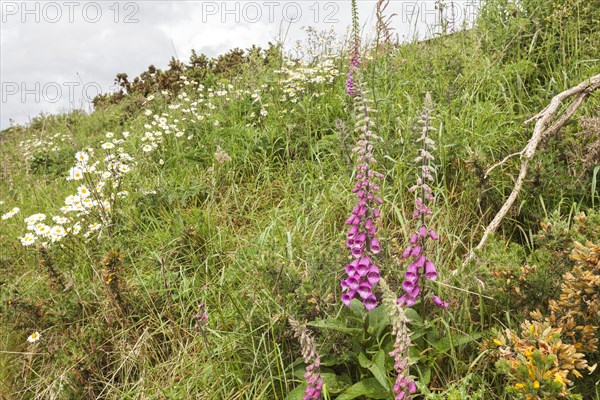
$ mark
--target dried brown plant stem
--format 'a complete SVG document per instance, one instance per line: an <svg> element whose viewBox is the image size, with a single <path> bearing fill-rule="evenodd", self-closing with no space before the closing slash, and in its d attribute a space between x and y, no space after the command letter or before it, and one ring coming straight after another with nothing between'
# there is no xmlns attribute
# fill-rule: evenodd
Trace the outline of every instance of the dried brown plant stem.
<svg viewBox="0 0 600 400"><path fill-rule="evenodd" d="M495 232L515 201L521 189L526 177L530 161L533 157L541 140L547 136L556 133L577 110L588 96L594 91L600 88L600 73L587 79L576 86L564 91L553 97L547 107L525 122L525 125L537 119L532 136L524 149L503 159L501 162L491 167L486 173L486 175L493 169L502 164L515 155L519 155L521 159L521 167L513 189L511 193L501 208L485 230L481 239L475 250L481 250L485 245L491 233ZM556 116L559 108L565 100L574 96L574 98L561 115ZM466 258L466 262L474 259L476 251L472 250Z"/></svg>

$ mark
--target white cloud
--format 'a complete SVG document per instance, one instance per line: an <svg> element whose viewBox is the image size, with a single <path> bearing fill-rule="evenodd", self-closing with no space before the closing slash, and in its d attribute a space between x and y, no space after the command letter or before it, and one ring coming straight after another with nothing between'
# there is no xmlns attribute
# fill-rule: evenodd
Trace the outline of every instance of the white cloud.
<svg viewBox="0 0 600 400"><path fill-rule="evenodd" d="M110 90L117 73L125 72L131 77L139 75L151 64L164 69L175 54L182 60L188 60L192 49L211 57L224 53L234 47L247 48L254 44L264 46L279 35L286 36L287 45L305 37L301 26L313 26L324 29L333 24L337 32L343 35L350 22L349 0L339 1L193 1L167 1L163 0L119 2L81 1L69 12L68 2L52 2L61 8L60 19L48 2L35 1L27 2L0 0L0 82L2 86L0 102L0 128L7 128L10 118L22 124L40 112L53 113L88 105L82 99L83 85L87 85L89 94L94 93L94 87L101 87L104 92ZM391 2L389 11L399 14L393 22L399 37L412 36L419 30L424 31L431 18L435 19L434 0L419 3L419 18L409 18L405 2ZM373 11L375 0L359 0L359 12L368 30L374 24ZM53 91L57 86L63 89L58 101L52 103ZM284 19L301 13L301 19L292 23ZM96 4L102 8L95 23L89 22L96 18ZM257 18L256 10L260 10L261 18Z"/></svg>

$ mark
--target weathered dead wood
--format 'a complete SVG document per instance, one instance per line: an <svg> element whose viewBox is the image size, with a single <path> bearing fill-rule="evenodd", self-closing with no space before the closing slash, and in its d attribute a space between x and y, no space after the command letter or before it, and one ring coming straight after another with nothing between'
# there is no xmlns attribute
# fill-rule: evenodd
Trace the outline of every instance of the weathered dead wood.
<svg viewBox="0 0 600 400"><path fill-rule="evenodd" d="M526 177L530 161L534 156L539 144L543 138L559 131L560 129L577 110L588 96L594 91L600 88L600 74L591 77L578 85L567 90L553 97L547 107L525 122L525 125L537 119L532 135L526 147L519 152L510 155L506 157L500 162L494 165L486 171L486 176L495 168L503 164L511 158L518 155L521 159L521 167L512 192L494 218L486 228L480 241L476 248L470 252L465 261L472 260L475 256L475 250L481 250L485 245L490 235L495 232L515 201L521 189ZM574 98L562 114L557 117L556 115L563 102L574 96Z"/></svg>

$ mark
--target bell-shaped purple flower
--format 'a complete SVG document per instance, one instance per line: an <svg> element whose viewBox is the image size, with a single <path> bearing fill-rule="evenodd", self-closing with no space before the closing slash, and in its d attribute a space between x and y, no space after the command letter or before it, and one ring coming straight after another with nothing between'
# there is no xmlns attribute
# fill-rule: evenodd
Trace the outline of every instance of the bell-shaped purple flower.
<svg viewBox="0 0 600 400"><path fill-rule="evenodd" d="M402 285L402 289L407 293L413 290L415 285L416 281L417 280L413 281L407 279L407 280L404 281Z"/></svg>
<svg viewBox="0 0 600 400"><path fill-rule="evenodd" d="M416 245L419 239L418 235L417 234L413 234L410 239L409 242L412 245Z"/></svg>
<svg viewBox="0 0 600 400"><path fill-rule="evenodd" d="M356 292L353 290L351 290L347 292L343 294L342 293L341 300L346 306L349 306L352 300L355 296Z"/></svg>
<svg viewBox="0 0 600 400"><path fill-rule="evenodd" d="M422 249L420 245L415 245L417 246L412 247L411 254L411 256L416 258L417 257L420 255L421 255Z"/></svg>
<svg viewBox="0 0 600 400"><path fill-rule="evenodd" d="M371 293L363 302L366 309L369 311L373 310L377 305L377 300L374 294Z"/></svg>
<svg viewBox="0 0 600 400"><path fill-rule="evenodd" d="M430 230L429 233L430 238L435 241L439 239L439 237L437 233L433 230Z"/></svg>
<svg viewBox="0 0 600 400"><path fill-rule="evenodd" d="M425 275L426 279L431 280L433 280L432 281L437 279L437 271L435 266L431 260L427 259L426 263L425 264Z"/></svg>
<svg viewBox="0 0 600 400"><path fill-rule="evenodd" d="M414 262L407 268L407 270L405 273L405 278L411 282L414 282L418 280L418 269Z"/></svg>
<svg viewBox="0 0 600 400"><path fill-rule="evenodd" d="M439 297L437 296L433 296L432 299L433 303L438 307L446 309L449 305L449 303L444 301Z"/></svg>
<svg viewBox="0 0 600 400"><path fill-rule="evenodd" d="M352 291L358 290L357 289L360 283L358 278L353 276L352 277L348 277L345 282Z"/></svg>
<svg viewBox="0 0 600 400"><path fill-rule="evenodd" d="M381 278L378 270L371 270L367 275L367 279L369 283L373 286L377 284Z"/></svg>
<svg viewBox="0 0 600 400"><path fill-rule="evenodd" d="M381 252L381 248L378 239L377 239L373 237L370 241L370 249L373 254L377 254Z"/></svg>
<svg viewBox="0 0 600 400"><path fill-rule="evenodd" d="M364 281L364 282L360 284L357 290L357 291L361 298L366 299L371 293L372 295L372 288L371 284L367 281Z"/></svg>

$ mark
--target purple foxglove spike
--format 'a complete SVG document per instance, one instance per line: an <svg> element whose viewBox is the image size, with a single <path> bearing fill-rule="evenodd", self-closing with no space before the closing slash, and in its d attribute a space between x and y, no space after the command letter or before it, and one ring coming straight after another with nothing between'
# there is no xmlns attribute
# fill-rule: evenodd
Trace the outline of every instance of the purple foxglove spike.
<svg viewBox="0 0 600 400"><path fill-rule="evenodd" d="M360 199L359 203L361 206L365 206L367 203L366 199L365 198L361 198L363 199Z"/></svg>
<svg viewBox="0 0 600 400"><path fill-rule="evenodd" d="M361 217L365 216L367 211L367 207L364 205L363 205L359 207L359 210L358 215Z"/></svg>
<svg viewBox="0 0 600 400"><path fill-rule="evenodd" d="M378 197L374 200L378 203L377 204L381 205L383 202L381 198L379 197Z"/></svg>
<svg viewBox="0 0 600 400"><path fill-rule="evenodd" d="M438 234L433 230L430 230L429 233L430 238L435 241L436 240L440 239L439 238Z"/></svg>
<svg viewBox="0 0 600 400"><path fill-rule="evenodd" d="M421 226L418 231L419 236L424 238L425 237L427 236L428 232L427 233L427 228L425 226Z"/></svg>
<svg viewBox="0 0 600 400"><path fill-rule="evenodd" d="M446 309L449 305L449 303L444 301L439 297L437 296L433 296L432 299L434 304L438 307Z"/></svg>
<svg viewBox="0 0 600 400"><path fill-rule="evenodd" d="M365 281L366 282L361 283L358 288L357 291L358 293L361 298L365 299L370 295L372 294L372 288L369 282Z"/></svg>
<svg viewBox="0 0 600 400"><path fill-rule="evenodd" d="M372 201L374 197L373 193L369 192L367 196L367 199L370 201Z"/></svg>
<svg viewBox="0 0 600 400"><path fill-rule="evenodd" d="M380 211L377 209L373 209L373 217L375 218L379 218L380 216Z"/></svg>
<svg viewBox="0 0 600 400"><path fill-rule="evenodd" d="M418 240L418 236L417 234L413 234L410 239L409 242L412 246L413 245L417 244Z"/></svg>
<svg viewBox="0 0 600 400"><path fill-rule="evenodd" d="M375 286L379 281L381 279L380 274L378 271L370 271L367 275L367 279L369 283L373 286Z"/></svg>
<svg viewBox="0 0 600 400"><path fill-rule="evenodd" d="M380 189L378 185L374 184L373 185L372 183L371 188L374 191L378 191Z"/></svg>
<svg viewBox="0 0 600 400"><path fill-rule="evenodd" d="M349 225L353 225L354 223L354 221L355 215L352 215L346 220L346 224Z"/></svg>
<svg viewBox="0 0 600 400"><path fill-rule="evenodd" d="M349 306L352 300L355 296L356 292L353 290L352 290L342 294L341 299L343 303L347 306Z"/></svg>
<svg viewBox="0 0 600 400"><path fill-rule="evenodd" d="M366 220L365 225L365 229L368 231L373 229L374 227L372 219L370 219L370 218Z"/></svg>
<svg viewBox="0 0 600 400"><path fill-rule="evenodd" d="M432 190L429 186L428 184L423 184L422 187L424 191L425 189L425 192L430 193L432 192Z"/></svg>
<svg viewBox="0 0 600 400"><path fill-rule="evenodd" d="M354 206L352 213L354 215L358 215L360 210L360 206L358 204Z"/></svg>
<svg viewBox="0 0 600 400"><path fill-rule="evenodd" d="M413 217L416 218L418 218L420 215L421 214L419 210L415 210L413 213Z"/></svg>
<svg viewBox="0 0 600 400"><path fill-rule="evenodd" d="M411 256L417 258L415 257L419 257L421 255L422 249L420 245L415 245L417 246L412 247Z"/></svg>
<svg viewBox="0 0 600 400"><path fill-rule="evenodd" d="M362 182L362 186L368 186L370 182L370 181L368 178L366 179Z"/></svg>
<svg viewBox="0 0 600 400"><path fill-rule="evenodd" d="M357 173L357 180L362 180L364 178L364 174L363 173L359 173L358 175Z"/></svg>
<svg viewBox="0 0 600 400"><path fill-rule="evenodd" d="M377 305L377 300L374 294L371 293L364 301L364 305L367 310L370 311L374 309Z"/></svg>
<svg viewBox="0 0 600 400"><path fill-rule="evenodd" d="M395 400L409 400L405 398L405 392L403 391L399 391L401 392L398 392L395 398Z"/></svg>
<svg viewBox="0 0 600 400"><path fill-rule="evenodd" d="M379 241L375 238L372 238L370 241L370 249L373 254L377 254L381 252L381 249Z"/></svg>
<svg viewBox="0 0 600 400"><path fill-rule="evenodd" d="M358 277L353 276L346 278L346 282L351 291L356 291L359 286L359 279L356 278Z"/></svg>
<svg viewBox="0 0 600 400"><path fill-rule="evenodd" d="M354 187L351 191L353 193L357 193L360 189L360 185L359 187L358 185Z"/></svg>
<svg viewBox="0 0 600 400"><path fill-rule="evenodd" d="M362 189L357 192L357 197L362 198L364 198L365 194L365 191Z"/></svg>
<svg viewBox="0 0 600 400"><path fill-rule="evenodd" d="M437 279L437 271L435 267L435 266L431 260L427 260L425 264L425 275L426 279L431 280L433 280L432 281Z"/></svg>
<svg viewBox="0 0 600 400"><path fill-rule="evenodd" d="M369 256L364 256L360 258L357 265L362 264L366 265L367 267L371 264L371 260L370 260Z"/></svg>
<svg viewBox="0 0 600 400"><path fill-rule="evenodd" d="M415 205L418 209L419 208L423 205L423 199L420 197L419 196L416 200Z"/></svg>
<svg viewBox="0 0 600 400"><path fill-rule="evenodd" d="M412 246L409 246L402 252L401 257L404 259L408 258L411 255L412 251Z"/></svg>
<svg viewBox="0 0 600 400"><path fill-rule="evenodd" d="M350 239L346 240L346 246L352 249L354 246L354 239Z"/></svg>

